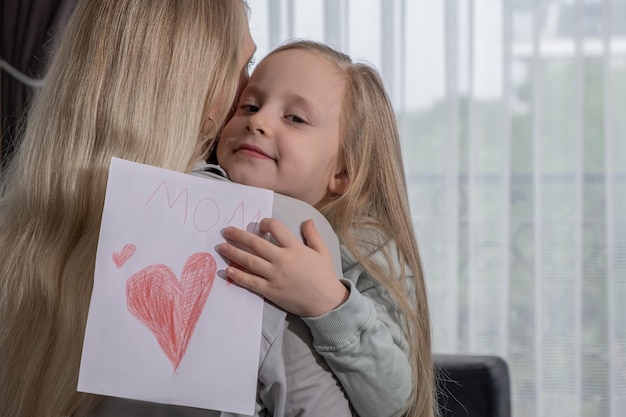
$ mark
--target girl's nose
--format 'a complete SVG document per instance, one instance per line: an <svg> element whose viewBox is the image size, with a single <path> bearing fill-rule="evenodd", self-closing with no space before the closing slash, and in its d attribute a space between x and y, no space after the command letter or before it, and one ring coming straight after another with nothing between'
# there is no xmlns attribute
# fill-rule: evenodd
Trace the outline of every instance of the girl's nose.
<svg viewBox="0 0 626 417"><path fill-rule="evenodd" d="M256 132L264 136L270 133L269 127L269 123L267 121L265 116L261 114L261 111L259 111L248 118L247 130L250 132Z"/></svg>

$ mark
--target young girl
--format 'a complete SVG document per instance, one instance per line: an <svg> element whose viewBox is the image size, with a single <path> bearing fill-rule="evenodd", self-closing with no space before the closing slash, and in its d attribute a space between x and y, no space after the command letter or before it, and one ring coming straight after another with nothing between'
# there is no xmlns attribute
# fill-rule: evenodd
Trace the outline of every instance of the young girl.
<svg viewBox="0 0 626 417"><path fill-rule="evenodd" d="M260 62L240 98L238 109L221 134L216 152L218 163L232 181L270 189L304 201L318 208L327 218L335 230L342 245L343 278L338 280L327 250L311 221L303 223L302 232L306 245L276 219L262 219L259 231L272 235L273 243L240 229L226 228L223 234L228 242L220 245L219 252L240 267L229 267L225 273L233 281L262 295L288 311L301 316L311 329L315 349L322 354L343 385L359 416L400 415L430 417L437 413L435 407L429 319L425 285L409 210L399 139L394 113L379 76L370 66L354 63L345 55L318 43L299 41L278 48Z"/></svg>
<svg viewBox="0 0 626 417"><path fill-rule="evenodd" d="M109 164L113 156L186 173L205 157L213 139L230 112L239 88L240 78L247 81L247 65L254 51L243 1L230 0L80 0L69 22L46 75L46 83L29 114L27 126L17 154L2 180L0 195L0 415L15 417L95 417L186 416L219 416L221 412L82 394L76 388L89 302ZM285 313L266 302L263 315L256 416L350 416L349 405L329 370L319 364L323 362L293 330L299 324L285 318Z"/></svg>

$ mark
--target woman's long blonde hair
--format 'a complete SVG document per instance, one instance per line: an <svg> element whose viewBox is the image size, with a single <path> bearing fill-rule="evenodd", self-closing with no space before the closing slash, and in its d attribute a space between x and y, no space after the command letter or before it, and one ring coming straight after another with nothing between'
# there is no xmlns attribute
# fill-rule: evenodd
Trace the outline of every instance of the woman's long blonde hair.
<svg viewBox="0 0 626 417"><path fill-rule="evenodd" d="M409 207L398 129L394 111L379 75L370 65L353 62L348 56L320 43L308 41L292 41L273 50L270 55L286 50L299 49L317 54L335 64L338 72L346 81L340 119L340 146L338 158L339 168L346 174L350 184L346 193L340 196L328 196L316 207L326 216L344 245L376 280L387 289L400 310L409 347L413 378L413 389L404 415L414 417L431 417L438 414L435 404L435 386L431 345L431 332L426 290L419 253ZM369 258L372 247L382 250L388 265L384 266L373 262ZM392 253L384 242L395 241L397 253ZM408 288L403 276L412 276L413 288ZM392 266L400 264L399 272ZM363 240L364 236L370 236L371 240ZM366 229L371 233L360 233Z"/></svg>
<svg viewBox="0 0 626 417"><path fill-rule="evenodd" d="M14 417L35 417L82 416L97 403L97 397L76 392L83 337L93 280L95 256L110 159L116 157L184 172L205 155L210 140L228 114L236 95L240 72L239 57L248 22L242 1L226 0L80 0L68 23L46 76L44 86L31 109L19 149L4 174L0 196L0 414ZM205 123L209 117L216 123Z"/></svg>

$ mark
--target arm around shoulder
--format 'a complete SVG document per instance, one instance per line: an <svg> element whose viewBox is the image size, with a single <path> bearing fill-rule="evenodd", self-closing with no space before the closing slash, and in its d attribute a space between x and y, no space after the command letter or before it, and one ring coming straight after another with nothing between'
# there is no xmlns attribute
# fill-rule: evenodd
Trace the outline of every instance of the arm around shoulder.
<svg viewBox="0 0 626 417"><path fill-rule="evenodd" d="M288 314L284 322L285 326L273 341L261 363L259 377L259 402L268 408L258 413L259 416L285 417L307 417L326 416L351 417L355 415L351 409L349 401L340 384L323 359L312 347L311 335L306 325L296 316ZM267 304L266 309L276 308Z"/></svg>
<svg viewBox="0 0 626 417"><path fill-rule="evenodd" d="M402 347L404 341L400 327L385 313L384 307L378 306L369 298L359 292L350 280L345 279L341 281L351 290L348 300L336 309L321 316L303 319L312 331L314 347L326 360L346 391L355 410L362 417L400 416L410 395L412 386L411 367L407 356Z"/></svg>

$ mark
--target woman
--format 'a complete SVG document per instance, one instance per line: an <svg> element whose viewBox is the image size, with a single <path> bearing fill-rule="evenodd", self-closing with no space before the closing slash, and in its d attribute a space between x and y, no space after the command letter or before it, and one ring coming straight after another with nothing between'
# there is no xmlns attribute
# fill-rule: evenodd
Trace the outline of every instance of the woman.
<svg viewBox="0 0 626 417"><path fill-rule="evenodd" d="M69 22L47 73L46 82L29 115L21 145L2 180L0 207L0 405L3 414L17 417L107 415L192 415L196 410L101 398L76 391L83 337L92 286L95 256L110 158L116 157L187 173L199 161L203 159L231 109L241 81L247 79L247 64L254 50L248 27L244 4L238 0L80 0ZM283 315L264 315L264 331L268 326L285 332L263 348L266 356L276 357L271 369L260 369L257 413L278 416L297 412L294 399L314 415L349 415L347 402L328 371L317 364L315 356L305 353L319 384L309 387L325 387L328 409L310 410L307 401L315 396L292 396L285 387L270 389L277 380L280 387L285 375L293 375L289 363L276 363L296 333L290 332ZM304 353L307 345L300 343L296 349Z"/></svg>

